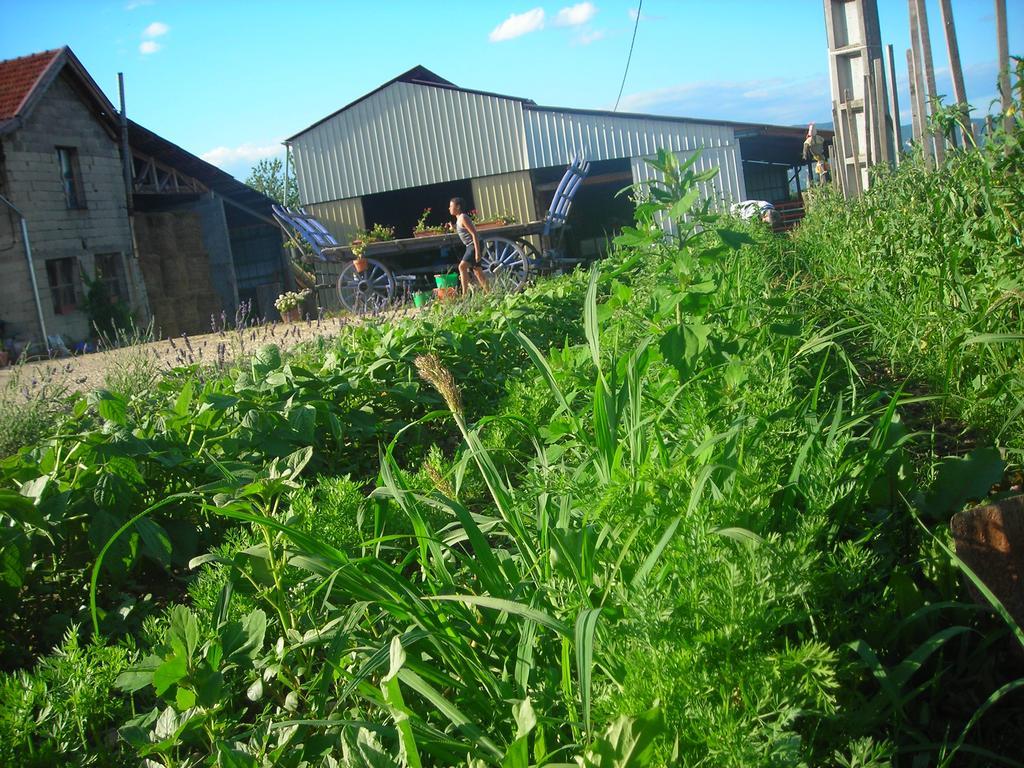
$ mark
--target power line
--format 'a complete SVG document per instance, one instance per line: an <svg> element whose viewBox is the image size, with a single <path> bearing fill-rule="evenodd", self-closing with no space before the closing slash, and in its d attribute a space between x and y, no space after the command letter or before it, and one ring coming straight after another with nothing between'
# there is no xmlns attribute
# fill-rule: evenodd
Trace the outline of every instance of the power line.
<svg viewBox="0 0 1024 768"><path fill-rule="evenodd" d="M619 91L613 111L617 111L621 98L628 73L634 46L638 27L641 16L643 0L640 0L636 13L634 28L625 69Z"/></svg>

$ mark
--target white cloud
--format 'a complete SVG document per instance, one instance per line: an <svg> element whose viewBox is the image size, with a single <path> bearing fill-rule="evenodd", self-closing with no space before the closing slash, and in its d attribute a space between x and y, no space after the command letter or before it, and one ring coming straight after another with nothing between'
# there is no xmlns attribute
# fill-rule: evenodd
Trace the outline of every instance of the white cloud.
<svg viewBox="0 0 1024 768"><path fill-rule="evenodd" d="M139 46L139 51L144 55L153 54L160 50L162 46L158 43L151 40L142 42Z"/></svg>
<svg viewBox="0 0 1024 768"><path fill-rule="evenodd" d="M250 143L245 143L235 147L220 146L203 153L199 156L205 161L224 169L242 163L252 164L260 160L282 154L284 149L280 142L268 145L258 145Z"/></svg>
<svg viewBox="0 0 1024 768"><path fill-rule="evenodd" d="M574 40L575 43L581 45L588 45L602 39L606 36L606 32L603 30L584 30Z"/></svg>
<svg viewBox="0 0 1024 768"><path fill-rule="evenodd" d="M491 31L488 38L492 43L511 39L542 29L544 24L545 13L542 8L538 7L520 14L513 14Z"/></svg>
<svg viewBox="0 0 1024 768"><path fill-rule="evenodd" d="M149 38L155 38L164 35L171 29L167 24L160 22L153 22L146 27L143 31L142 36Z"/></svg>
<svg viewBox="0 0 1024 768"><path fill-rule="evenodd" d="M797 81L780 78L740 81L698 81L678 84L666 88L634 93L624 96L620 104L621 111L645 112L703 118L783 124L805 124L813 120L827 121L832 113L828 79L823 75Z"/></svg>
<svg viewBox="0 0 1024 768"><path fill-rule="evenodd" d="M562 8L557 14L554 22L556 26L578 26L586 23L592 19L597 13L597 8L590 2L582 2L575 5Z"/></svg>

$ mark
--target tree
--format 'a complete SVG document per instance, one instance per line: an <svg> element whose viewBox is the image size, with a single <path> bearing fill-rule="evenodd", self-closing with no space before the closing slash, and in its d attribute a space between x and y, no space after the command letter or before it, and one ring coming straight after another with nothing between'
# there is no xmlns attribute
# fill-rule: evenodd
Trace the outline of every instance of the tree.
<svg viewBox="0 0 1024 768"><path fill-rule="evenodd" d="M262 159L253 166L245 183L255 190L289 207L298 207L299 203L296 180L292 178L288 178L287 191L287 199L285 195L285 180L283 164L280 158Z"/></svg>

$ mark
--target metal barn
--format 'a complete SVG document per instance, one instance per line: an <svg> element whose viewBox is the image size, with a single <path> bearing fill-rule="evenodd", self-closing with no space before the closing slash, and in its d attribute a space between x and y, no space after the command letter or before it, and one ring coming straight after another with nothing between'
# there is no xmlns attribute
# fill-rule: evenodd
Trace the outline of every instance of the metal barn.
<svg viewBox="0 0 1024 768"><path fill-rule="evenodd" d="M539 106L531 100L461 88L418 65L286 140L294 159L300 201L344 242L355 231L378 223L396 227L397 236L409 236L424 207L433 208L432 221L444 221L448 198L459 195L486 214L510 213L520 222L542 217L563 169L577 153L592 161L591 174L577 198L573 218L575 249L583 257L600 254L610 234L632 220L632 202L616 193L630 183L650 180L653 171L644 161L663 147L686 157L702 148L698 170L718 166L721 172L703 191L719 204L754 197L780 203L799 187L807 162L801 157L805 128Z"/></svg>

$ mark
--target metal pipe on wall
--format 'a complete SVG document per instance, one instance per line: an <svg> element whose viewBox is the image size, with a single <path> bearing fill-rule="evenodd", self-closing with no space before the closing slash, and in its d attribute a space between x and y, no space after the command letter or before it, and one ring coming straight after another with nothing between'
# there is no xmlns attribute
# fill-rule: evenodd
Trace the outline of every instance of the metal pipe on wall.
<svg viewBox="0 0 1024 768"><path fill-rule="evenodd" d="M39 291L35 273L26 218L16 206L2 195L0 195L0 201L6 205L18 215L20 221L24 247L39 324L45 346L49 356L51 349L45 323Z"/></svg>

